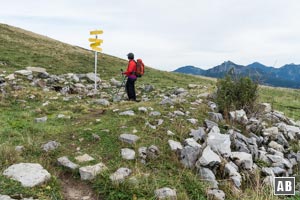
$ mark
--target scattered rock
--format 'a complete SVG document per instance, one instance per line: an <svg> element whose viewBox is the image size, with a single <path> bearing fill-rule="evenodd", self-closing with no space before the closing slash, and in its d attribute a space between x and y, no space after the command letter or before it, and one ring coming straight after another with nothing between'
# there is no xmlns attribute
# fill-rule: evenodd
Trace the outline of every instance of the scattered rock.
<svg viewBox="0 0 300 200"><path fill-rule="evenodd" d="M137 136L132 134L128 134L124 133L126 134L121 134L119 138L122 142L125 142L131 144L137 143L135 142L140 138Z"/></svg>
<svg viewBox="0 0 300 200"><path fill-rule="evenodd" d="M80 166L76 164L69 160L68 157L64 156L57 159L57 160L59 164L72 170L74 170L78 168Z"/></svg>
<svg viewBox="0 0 300 200"><path fill-rule="evenodd" d="M93 101L96 105L97 104L105 106L109 106L110 104L108 100L104 99L97 99Z"/></svg>
<svg viewBox="0 0 300 200"><path fill-rule="evenodd" d="M86 76L89 82L94 83L95 81L95 74L93 73L87 73ZM101 80L97 75L96 78L96 82L100 82Z"/></svg>
<svg viewBox="0 0 300 200"><path fill-rule="evenodd" d="M129 111L125 111L118 114L120 115L131 116L133 116L135 115L134 111L130 110Z"/></svg>
<svg viewBox="0 0 300 200"><path fill-rule="evenodd" d="M15 149L17 152L22 153L24 150L25 149L24 146L16 146Z"/></svg>
<svg viewBox="0 0 300 200"><path fill-rule="evenodd" d="M51 141L47 142L48 143L42 145L41 147L44 151L48 152L56 149L60 146L60 143L55 141Z"/></svg>
<svg viewBox="0 0 300 200"><path fill-rule="evenodd" d="M223 117L221 113L208 112L209 118L213 121L217 123L221 122L222 120L223 122Z"/></svg>
<svg viewBox="0 0 300 200"><path fill-rule="evenodd" d="M46 69L45 68L37 67L32 67L28 66L30 67L26 67L27 72L28 71L40 73L45 73L46 71Z"/></svg>
<svg viewBox="0 0 300 200"><path fill-rule="evenodd" d="M79 168L79 172L81 177L81 180L91 180L95 178L96 176L108 168L102 163L98 163L98 164L91 166L87 166Z"/></svg>
<svg viewBox="0 0 300 200"><path fill-rule="evenodd" d="M162 188L155 190L155 197L160 200L162 199L175 200L177 199L177 196L176 191L177 190L166 187L163 187L165 188Z"/></svg>
<svg viewBox="0 0 300 200"><path fill-rule="evenodd" d="M145 85L144 90L146 92L150 92L154 90L156 88L152 85Z"/></svg>
<svg viewBox="0 0 300 200"><path fill-rule="evenodd" d="M179 142L172 140L168 140L169 145L172 151L182 150L183 148L180 142Z"/></svg>
<svg viewBox="0 0 300 200"><path fill-rule="evenodd" d="M81 163L82 162L87 162L95 160L94 158L87 154L86 154L79 156L75 157L76 160Z"/></svg>
<svg viewBox="0 0 300 200"><path fill-rule="evenodd" d="M110 176L111 181L115 183L120 183L124 181L126 177L128 177L132 172L133 171L128 168L119 168L117 171Z"/></svg>
<svg viewBox="0 0 300 200"><path fill-rule="evenodd" d="M19 70L14 72L16 73L14 74L19 74L25 76L27 76L32 75L32 71L26 70Z"/></svg>
<svg viewBox="0 0 300 200"><path fill-rule="evenodd" d="M135 158L135 151L131 149L127 148L123 148L122 150L121 148L121 155L123 159L130 160L134 160Z"/></svg>
<svg viewBox="0 0 300 200"><path fill-rule="evenodd" d="M189 135L193 137L195 141L196 141L200 140L198 141L203 142L205 141L207 136L203 128L204 127L199 127L197 130L191 129L191 133Z"/></svg>
<svg viewBox="0 0 300 200"><path fill-rule="evenodd" d="M221 190L213 189L209 189L207 193L207 195L208 199L213 200L225 200L225 193Z"/></svg>
<svg viewBox="0 0 300 200"><path fill-rule="evenodd" d="M46 116L39 118L35 118L35 122L38 123L46 122L47 120L47 116Z"/></svg>
<svg viewBox="0 0 300 200"><path fill-rule="evenodd" d="M199 121L197 119L191 118L192 119L187 119L187 121L193 124L195 124Z"/></svg>
<svg viewBox="0 0 300 200"><path fill-rule="evenodd" d="M248 120L246 113L243 109L239 110L238 110L230 112L230 118L234 121L236 121L240 123L245 124L249 121Z"/></svg>
<svg viewBox="0 0 300 200"><path fill-rule="evenodd" d="M156 159L159 155L160 152L158 147L154 145L151 145L151 146L147 148L147 158L152 159Z"/></svg>
<svg viewBox="0 0 300 200"><path fill-rule="evenodd" d="M161 113L157 111L153 111L149 113L149 116L160 116L161 114Z"/></svg>

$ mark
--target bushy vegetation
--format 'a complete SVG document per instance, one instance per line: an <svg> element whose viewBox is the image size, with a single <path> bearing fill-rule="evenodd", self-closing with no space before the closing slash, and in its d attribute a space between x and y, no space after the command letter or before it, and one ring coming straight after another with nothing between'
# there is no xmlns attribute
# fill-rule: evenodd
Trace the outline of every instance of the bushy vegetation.
<svg viewBox="0 0 300 200"><path fill-rule="evenodd" d="M219 107L219 110L226 116L232 110L244 109L247 112L251 112L258 97L258 84L253 81L248 77L244 77L236 78L232 76L228 75L226 77L217 81L217 88L216 101Z"/></svg>

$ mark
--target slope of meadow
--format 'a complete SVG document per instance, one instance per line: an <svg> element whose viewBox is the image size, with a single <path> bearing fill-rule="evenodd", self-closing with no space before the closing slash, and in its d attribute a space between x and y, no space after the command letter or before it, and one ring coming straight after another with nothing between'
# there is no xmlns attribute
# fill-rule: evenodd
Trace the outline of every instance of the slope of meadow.
<svg viewBox="0 0 300 200"><path fill-rule="evenodd" d="M24 76L16 75L16 79L12 81L7 81L8 85L1 87L0 108L0 194L10 195L18 199L29 197L41 199L80 199L86 195L91 199L155 199L154 191L159 188L166 187L175 188L177 193L177 199L206 199L206 183L201 180L193 170L184 168L178 159L176 152L171 151L167 140L183 141L188 138L191 130L202 126L209 110L206 99L196 105L190 104L202 98L199 94L215 91L215 81L211 79L160 71L147 67L145 76L137 81L137 91L139 99L144 98L149 100L136 103L124 101L118 102L112 102L108 105L97 104L94 100L98 98L107 97L114 88L104 88L100 96L93 96L73 94L65 94L36 86ZM0 75L6 76L15 71L30 66L45 68L50 74L85 73L93 71L93 52L76 47L8 25L0 24ZM46 184L32 188L24 188L17 182L9 179L1 174L10 165L21 162L40 163L53 176ZM289 116L299 120L299 91L261 87L260 92L260 101L271 103L276 109L286 112ZM95 164L102 162L107 166L108 170L90 181L81 181L78 170L72 171L57 164L57 158L64 156L75 162L75 157L86 153L96 159L80 165ZM104 83L110 83L111 77L120 80L120 68L125 68L126 61L112 56L103 54L99 59L99 74ZM277 199L268 189L245 181L248 187L242 194L236 194L230 190L228 184L224 183L220 186L228 195L228 199ZM141 147L149 147L154 144L159 150L158 156L149 160L144 164L140 162L137 150ZM113 184L110 179L110 175L121 167L126 167L132 170L131 178L122 183ZM160 104L164 96L173 96L179 87L189 92L184 101L175 101L173 106L164 106ZM119 136L124 133L129 133L137 135L141 138L134 144L128 144L120 141ZM121 148L129 148L136 151L136 160L123 160L120 154ZM45 152L41 149L42 145L53 140L58 142L62 145L54 151ZM136 114L133 116L124 116L119 113L130 110ZM35 119L47 116L47 121L43 123L37 123ZM147 92L143 88L148 85L154 86L154 91ZM24 146L21 152L16 151L15 146ZM197 119L197 124L190 123L189 119ZM188 84L196 84L196 86L188 88ZM142 112L140 108L146 108L147 112ZM180 111L185 115L174 114ZM174 133L174 135L166 134L170 131ZM299 148L296 143L295 148Z"/></svg>

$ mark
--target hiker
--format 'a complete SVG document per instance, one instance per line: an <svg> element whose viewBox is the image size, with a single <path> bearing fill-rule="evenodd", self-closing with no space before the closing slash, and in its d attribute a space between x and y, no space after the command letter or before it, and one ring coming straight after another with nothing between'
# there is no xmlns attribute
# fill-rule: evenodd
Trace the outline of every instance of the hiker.
<svg viewBox="0 0 300 200"><path fill-rule="evenodd" d="M122 73L124 74L128 77L127 80L126 84L125 86L129 101L137 101L136 99L135 86L135 82L137 78L136 73L135 75L136 69L136 61L134 59L134 54L132 53L128 53L127 55L129 62L128 61L128 66L126 72Z"/></svg>

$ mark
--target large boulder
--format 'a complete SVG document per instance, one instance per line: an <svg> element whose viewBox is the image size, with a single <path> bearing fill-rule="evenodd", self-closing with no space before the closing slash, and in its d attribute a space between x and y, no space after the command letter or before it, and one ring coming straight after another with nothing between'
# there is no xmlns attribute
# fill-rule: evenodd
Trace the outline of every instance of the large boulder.
<svg viewBox="0 0 300 200"><path fill-rule="evenodd" d="M240 167L247 170L251 170L253 166L253 164L252 155L248 153L242 152L232 152L231 158L235 161L235 165L236 164Z"/></svg>
<svg viewBox="0 0 300 200"><path fill-rule="evenodd" d="M40 164L36 163L18 163L20 164L16 164L12 165L3 172L3 175L13 179L17 181L21 182L22 186L27 187L33 187L41 184L45 182L50 179L51 176L49 172L43 168Z"/></svg>
<svg viewBox="0 0 300 200"><path fill-rule="evenodd" d="M189 138L184 141L184 146L180 153L180 160L182 164L186 167L190 168L194 168L196 162L201 152L201 145L196 142L193 138Z"/></svg>
<svg viewBox="0 0 300 200"><path fill-rule="evenodd" d="M213 172L213 171L208 168L203 167L199 167L198 170L198 174L200 177L202 179L208 182L212 188L218 188L218 181L217 183L216 178Z"/></svg>
<svg viewBox="0 0 300 200"><path fill-rule="evenodd" d="M89 82L94 83L95 81L95 74L93 73L87 73L86 76ZM96 74L96 82L100 82L101 80Z"/></svg>
<svg viewBox="0 0 300 200"><path fill-rule="evenodd" d="M231 149L230 146L231 144L230 137L229 135L221 134L219 128L216 126L214 126L208 134L207 143L211 148L214 152L224 157L229 157L231 153Z"/></svg>
<svg viewBox="0 0 300 200"><path fill-rule="evenodd" d="M217 165L220 165L221 161L220 157L214 152L211 150L210 146L207 146L203 151L202 155L197 162L196 165L201 166L212 168L213 168Z"/></svg>

